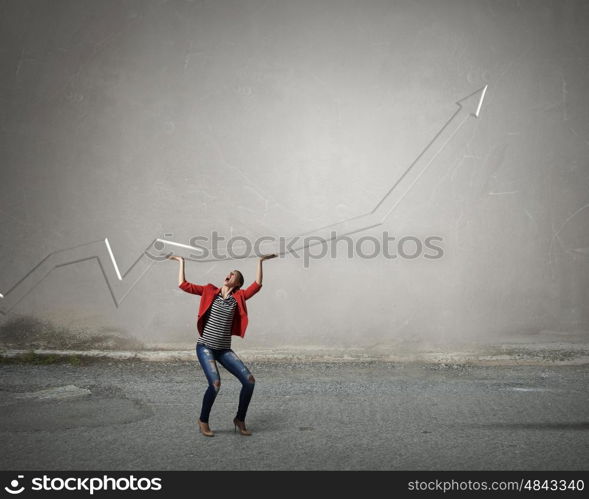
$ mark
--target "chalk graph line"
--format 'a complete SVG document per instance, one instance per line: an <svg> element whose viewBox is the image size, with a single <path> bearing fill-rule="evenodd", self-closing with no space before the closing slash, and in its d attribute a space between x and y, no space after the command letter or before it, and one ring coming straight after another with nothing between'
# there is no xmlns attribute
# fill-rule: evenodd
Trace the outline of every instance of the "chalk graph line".
<svg viewBox="0 0 589 499"><path fill-rule="evenodd" d="M15 284L4 294L0 293L0 314L4 315L23 299L55 269L66 266L92 260L97 261L116 307L120 305L129 293L156 261L152 254L154 250L161 252L167 246L195 252L204 252L200 248L156 237L133 263L125 273L121 274L108 238L81 244L52 252L48 255ZM381 225L409 192L471 116L478 119L488 84L456 102L458 108L449 118L370 212L293 236L295 238L315 236L318 241L293 248L278 254L291 253L344 236L358 233ZM237 259L240 257L200 259L197 261L217 261ZM334 234L333 229L340 226L344 232ZM253 255L240 258L257 258Z"/></svg>

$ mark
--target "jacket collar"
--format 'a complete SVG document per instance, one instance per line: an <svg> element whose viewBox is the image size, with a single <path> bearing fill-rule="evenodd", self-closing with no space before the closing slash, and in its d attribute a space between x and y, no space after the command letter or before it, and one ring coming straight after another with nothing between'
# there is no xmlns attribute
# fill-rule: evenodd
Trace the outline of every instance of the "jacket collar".
<svg viewBox="0 0 589 499"><path fill-rule="evenodd" d="M210 283L210 284L213 288L215 292L215 295L219 294L221 287L216 287L214 284ZM237 296L237 292L241 290L242 289L237 289L239 290L234 290L230 293L234 298Z"/></svg>

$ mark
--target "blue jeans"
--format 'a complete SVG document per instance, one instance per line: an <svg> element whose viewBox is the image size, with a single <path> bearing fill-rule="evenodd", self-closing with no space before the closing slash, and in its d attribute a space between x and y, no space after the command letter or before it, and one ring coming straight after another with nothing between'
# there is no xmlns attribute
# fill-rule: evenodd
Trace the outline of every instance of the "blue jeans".
<svg viewBox="0 0 589 499"><path fill-rule="evenodd" d="M230 349L213 349L203 344L197 343L196 348L197 357L202 367L208 382L208 387L204 395L200 418L201 421L208 423L210 411L215 400L221 384L220 377L216 362L217 361L228 371L239 379L242 385L239 397L239 403L236 418L241 421L245 420L247 410L254 391L255 379L248 369L235 353Z"/></svg>

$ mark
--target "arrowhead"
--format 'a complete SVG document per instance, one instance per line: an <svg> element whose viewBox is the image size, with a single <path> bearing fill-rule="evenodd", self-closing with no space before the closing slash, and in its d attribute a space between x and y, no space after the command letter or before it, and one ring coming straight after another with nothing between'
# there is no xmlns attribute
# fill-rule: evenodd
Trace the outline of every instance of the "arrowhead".
<svg viewBox="0 0 589 499"><path fill-rule="evenodd" d="M478 119L480 112L481 108L488 86L486 85L460 100L456 104L462 108L468 111L470 110L472 115Z"/></svg>

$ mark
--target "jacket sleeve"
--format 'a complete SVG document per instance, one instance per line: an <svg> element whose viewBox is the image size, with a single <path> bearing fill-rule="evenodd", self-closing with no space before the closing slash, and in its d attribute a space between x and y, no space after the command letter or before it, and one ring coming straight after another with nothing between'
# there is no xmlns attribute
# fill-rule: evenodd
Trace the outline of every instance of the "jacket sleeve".
<svg viewBox="0 0 589 499"><path fill-rule="evenodd" d="M200 295L202 295L203 291L203 286L191 283L185 280L178 287L188 293Z"/></svg>
<svg viewBox="0 0 589 499"><path fill-rule="evenodd" d="M247 300L257 293L260 289L261 289L262 285L257 283L258 282L254 281L244 291L244 296L245 300Z"/></svg>

